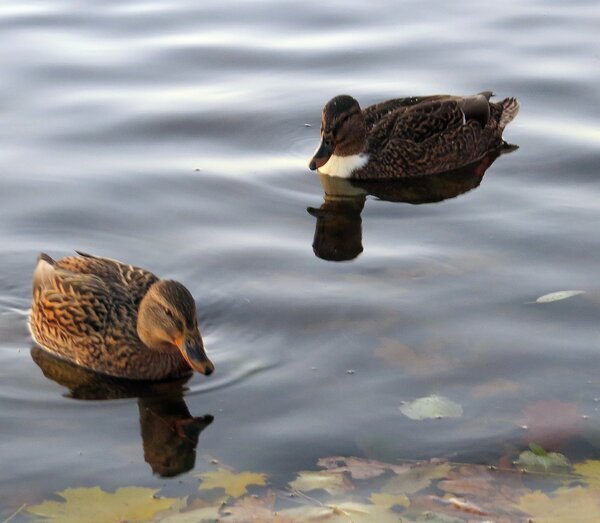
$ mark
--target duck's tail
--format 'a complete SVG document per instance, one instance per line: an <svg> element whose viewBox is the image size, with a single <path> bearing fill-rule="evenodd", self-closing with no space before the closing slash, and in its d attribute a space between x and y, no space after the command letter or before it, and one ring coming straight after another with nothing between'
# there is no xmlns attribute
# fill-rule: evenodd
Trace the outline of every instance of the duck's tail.
<svg viewBox="0 0 600 523"><path fill-rule="evenodd" d="M499 119L498 126L501 131L517 116L520 107L518 102L516 98L511 97L503 100L499 103L502 111Z"/></svg>
<svg viewBox="0 0 600 523"><path fill-rule="evenodd" d="M55 269L55 261L51 257L44 253L39 254L33 276L32 285L34 293L36 289L44 287L51 279Z"/></svg>

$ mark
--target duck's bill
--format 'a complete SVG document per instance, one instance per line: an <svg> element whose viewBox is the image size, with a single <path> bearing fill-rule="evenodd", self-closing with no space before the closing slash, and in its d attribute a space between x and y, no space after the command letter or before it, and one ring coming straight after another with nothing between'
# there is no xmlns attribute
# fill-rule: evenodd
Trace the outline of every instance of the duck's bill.
<svg viewBox="0 0 600 523"><path fill-rule="evenodd" d="M311 159L309 163L309 167L311 170L315 170L325 165L331 156L333 152L333 147L324 143L322 140L320 144L312 159Z"/></svg>
<svg viewBox="0 0 600 523"><path fill-rule="evenodd" d="M205 375L210 375L214 370L214 365L206 355L201 338L199 338L193 337L186 337L183 343L183 347L181 349L182 354L192 369Z"/></svg>

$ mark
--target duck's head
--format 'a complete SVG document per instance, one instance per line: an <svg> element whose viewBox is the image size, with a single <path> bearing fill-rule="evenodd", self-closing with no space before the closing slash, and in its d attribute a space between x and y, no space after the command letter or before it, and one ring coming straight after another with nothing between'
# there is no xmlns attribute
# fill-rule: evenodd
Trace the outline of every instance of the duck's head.
<svg viewBox="0 0 600 523"><path fill-rule="evenodd" d="M140 303L137 322L137 333L143 343L151 349L165 352L180 351L191 368L205 375L210 375L214 370L214 366L205 353L203 343L197 322L195 302L189 291L180 283L169 280L162 280L152 285Z"/></svg>
<svg viewBox="0 0 600 523"><path fill-rule="evenodd" d="M359 154L363 151L366 139L366 129L365 120L358 102L352 97L348 95L338 95L328 102L322 111L321 134L321 143L309 163L309 169L315 170L325 165L332 155L343 157Z"/></svg>

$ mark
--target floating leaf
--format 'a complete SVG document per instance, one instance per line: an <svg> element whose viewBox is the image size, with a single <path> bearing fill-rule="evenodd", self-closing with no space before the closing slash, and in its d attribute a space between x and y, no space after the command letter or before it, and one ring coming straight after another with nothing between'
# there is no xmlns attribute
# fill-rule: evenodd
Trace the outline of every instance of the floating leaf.
<svg viewBox="0 0 600 523"><path fill-rule="evenodd" d="M552 302L566 299L570 298L574 296L580 295L586 292L582 290L566 290L564 291L560 291L554 292L541 296L535 300L535 303L548 303Z"/></svg>
<svg viewBox="0 0 600 523"><path fill-rule="evenodd" d="M291 518L294 523L310 523L314 522L333 523L398 523L399 519L398 514L384 507L370 504L364 504L353 502L345 502L337 504L333 504L323 507L301 507L283 511L278 514Z"/></svg>
<svg viewBox="0 0 600 523"><path fill-rule="evenodd" d="M500 396L514 395L518 393L521 385L514 381L500 378L498 379L493 379L476 385L471 388L471 393L474 397L478 398Z"/></svg>
<svg viewBox="0 0 600 523"><path fill-rule="evenodd" d="M524 494L516 505L519 509L528 514L536 521L547 523L553 522L558 523L566 522L573 523L597 523L600 512L600 489L586 489L579 486L572 488L560 488L550 494L539 491Z"/></svg>
<svg viewBox="0 0 600 523"><path fill-rule="evenodd" d="M600 489L600 461L596 460L587 460L582 463L576 464L573 468L576 474L583 476L583 480L592 487Z"/></svg>
<svg viewBox="0 0 600 523"><path fill-rule="evenodd" d="M528 471L535 472L544 472L563 473L569 471L571 467L569 460L562 454L554 452L545 452L539 445L531 444L532 450L523 451L515 463L519 467Z"/></svg>
<svg viewBox="0 0 600 523"><path fill-rule="evenodd" d="M462 416L463 412L462 406L442 396L436 395L420 398L411 402L400 405L400 411L409 418L414 420L433 419L438 419L448 417L458 417Z"/></svg>
<svg viewBox="0 0 600 523"><path fill-rule="evenodd" d="M330 495L337 495L353 488L352 484L346 479L343 473L327 471L301 471L296 479L288 484L293 489L305 492L313 490L320 489L327 491Z"/></svg>
<svg viewBox="0 0 600 523"><path fill-rule="evenodd" d="M414 375L431 375L454 365L449 361L447 356L443 356L433 351L429 345L423 346L416 350L393 338L384 337L380 339L380 344L374 351L375 356L384 360L388 363L402 368L404 371Z"/></svg>
<svg viewBox="0 0 600 523"><path fill-rule="evenodd" d="M200 508L189 511L171 515L160 520L161 523L212 523L223 520L223 518L220 512L221 505L213 505Z"/></svg>
<svg viewBox="0 0 600 523"><path fill-rule="evenodd" d="M131 522L142 522L152 519L158 513L168 509L179 500L175 498L166 498L156 497L157 490L149 488L131 487L118 488L114 493L102 491L99 486L91 488L72 488L56 493L65 501L46 501L28 508L29 512L38 516L45 522L78 523L112 523L124 521Z"/></svg>
<svg viewBox="0 0 600 523"><path fill-rule="evenodd" d="M418 523L465 523L464 519L446 515L445 514L429 511L425 511L418 515L414 521Z"/></svg>
<svg viewBox="0 0 600 523"><path fill-rule="evenodd" d="M408 471L390 478L383 486L381 490L378 494L383 493L399 495L402 494L409 495L429 486L432 481L445 478L451 470L451 466L446 463L427 462L415 465Z"/></svg>
<svg viewBox="0 0 600 523"><path fill-rule="evenodd" d="M217 488L223 488L226 494L232 497L239 497L247 493L247 487L250 485L257 485L262 486L266 485L266 474L249 472L236 473L220 467L218 470L199 474L198 476L202 481L198 490L209 490Z"/></svg>
<svg viewBox="0 0 600 523"><path fill-rule="evenodd" d="M275 495L273 491L268 491L264 497L260 498L256 496L246 496L237 500L234 505L223 509L223 514L218 521L247 522L276 523L296 523L297 520L294 520L281 513L274 511Z"/></svg>
<svg viewBox="0 0 600 523"><path fill-rule="evenodd" d="M382 507L389 508L396 506L408 507L410 505L410 501L408 497L403 493L399 494L393 494L382 492L377 493L373 493L370 498L370 501L374 504Z"/></svg>
<svg viewBox="0 0 600 523"><path fill-rule="evenodd" d="M401 465L386 463L380 461L354 457L349 457L333 456L335 457L322 458L318 460L318 465L327 469L331 472L348 472L353 479L367 479L379 476L387 471L391 471L400 474L410 469L410 465Z"/></svg>
<svg viewBox="0 0 600 523"><path fill-rule="evenodd" d="M456 495L467 496L471 499L477 500L478 503L490 503L496 506L504 506L508 500L517 500L525 491L519 475L513 472L509 473L497 471L491 471L486 467L478 465L465 465L451 471L446 479L437 483L437 488Z"/></svg>

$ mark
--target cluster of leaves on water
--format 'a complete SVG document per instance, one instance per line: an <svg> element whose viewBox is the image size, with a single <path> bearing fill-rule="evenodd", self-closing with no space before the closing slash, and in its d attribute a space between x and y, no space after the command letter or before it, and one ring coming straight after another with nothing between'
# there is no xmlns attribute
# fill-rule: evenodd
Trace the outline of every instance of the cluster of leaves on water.
<svg viewBox="0 0 600 523"><path fill-rule="evenodd" d="M531 521L538 522L596 522L600 513L600 460L588 460L572 466L562 454L547 451L532 443L529 450L523 451L512 467L503 469L473 464L457 464L439 460L390 463L365 458L336 456L319 459L314 470L301 471L282 488L274 488L267 474L255 472L236 472L220 465L198 475L198 490L185 498L165 497L152 488L126 487L108 493L98 487L68 489L57 493L57 499L27 507L24 512L34 522L85 522L92 523L140 522L186 523L215 522L315 523L416 522L450 523Z"/></svg>

